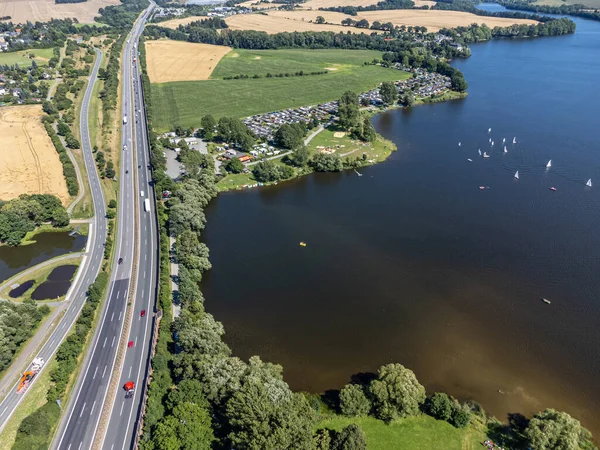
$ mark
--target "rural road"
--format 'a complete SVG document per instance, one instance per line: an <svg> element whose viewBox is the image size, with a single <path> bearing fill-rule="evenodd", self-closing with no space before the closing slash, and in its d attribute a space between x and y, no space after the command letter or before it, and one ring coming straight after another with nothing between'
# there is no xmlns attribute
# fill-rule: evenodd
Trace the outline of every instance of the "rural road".
<svg viewBox="0 0 600 450"><path fill-rule="evenodd" d="M40 351L35 355L30 354L30 360L37 356L45 361L50 360L62 342L76 320L85 302L88 286L93 283L101 267L107 226L105 202L90 145L87 119L88 115L88 109L93 87L95 83L102 55L100 51L96 50L96 59L84 97L80 116L82 148L94 205L95 216L93 221L90 225L86 250L80 267L66 296L69 303L64 314L49 338L42 346ZM6 423L27 393L17 394L18 377L0 405L0 431ZM30 385L36 382L35 377Z"/></svg>
<svg viewBox="0 0 600 450"><path fill-rule="evenodd" d="M117 450L133 448L138 429L147 382L154 326L156 322L155 312L158 284L158 237L154 193L149 166L149 148L141 79L137 62L137 43L145 22L155 4L151 3L135 23L123 51L122 80L122 110L127 119L122 126L122 146L120 172L120 186L118 212L118 233L115 239L116 253L115 258L123 258L122 264L115 263L107 302L78 380L55 438L52 448L64 450L102 448ZM134 381L136 388L132 398L126 399L122 386L128 381Z"/></svg>

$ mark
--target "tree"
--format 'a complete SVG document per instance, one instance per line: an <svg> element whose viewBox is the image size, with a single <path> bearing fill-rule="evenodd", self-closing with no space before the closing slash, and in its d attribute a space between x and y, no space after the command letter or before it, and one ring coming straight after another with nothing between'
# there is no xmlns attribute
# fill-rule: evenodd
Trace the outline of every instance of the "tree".
<svg viewBox="0 0 600 450"><path fill-rule="evenodd" d="M415 99L414 95L410 94L405 94L402 98L402 102L405 106L409 107L413 105L415 101Z"/></svg>
<svg viewBox="0 0 600 450"><path fill-rule="evenodd" d="M252 172L255 179L260 182L272 182L291 177L295 171L290 167L267 160L258 163L253 166Z"/></svg>
<svg viewBox="0 0 600 450"><path fill-rule="evenodd" d="M238 174L242 172L244 168L244 164L236 157L234 157L227 161L223 166L227 171L233 173Z"/></svg>
<svg viewBox="0 0 600 450"><path fill-rule="evenodd" d="M275 140L277 144L285 148L290 149L296 149L304 144L304 136L306 131L305 124L301 123L295 123L291 124L284 124L276 131L275 136Z"/></svg>
<svg viewBox="0 0 600 450"><path fill-rule="evenodd" d="M68 226L70 222L70 218L64 207L60 206L55 209L52 216L52 225L55 227L64 227Z"/></svg>
<svg viewBox="0 0 600 450"><path fill-rule="evenodd" d="M535 415L531 420L525 431L525 435L532 450L577 450L579 447L578 443L582 428L580 422L564 412L557 411L553 409L548 409Z"/></svg>
<svg viewBox="0 0 600 450"><path fill-rule="evenodd" d="M289 159L294 166L300 167L304 166L308 163L309 159L309 153L307 147L303 145L295 149L289 157Z"/></svg>
<svg viewBox="0 0 600 450"><path fill-rule="evenodd" d="M373 402L376 417L389 422L399 417L404 417L417 414L419 411L419 407L425 399L425 389L418 381L412 371L399 364L389 364L381 367L378 371L378 378L372 381L369 387Z"/></svg>
<svg viewBox="0 0 600 450"><path fill-rule="evenodd" d="M470 422L470 413L468 409L456 401L454 402L450 419L450 423L457 428L465 428Z"/></svg>
<svg viewBox="0 0 600 450"><path fill-rule="evenodd" d="M396 87L394 83L389 81L381 83L380 92L381 98L385 105L390 105L394 104L397 100L398 96L398 92Z"/></svg>
<svg viewBox="0 0 600 450"><path fill-rule="evenodd" d="M374 128L371 123L370 119L368 117L364 117L361 130L356 129L354 134L356 134L358 138L366 142L373 142L376 138L376 132Z"/></svg>
<svg viewBox="0 0 600 450"><path fill-rule="evenodd" d="M215 126L216 128L217 123L213 116L211 115L207 115L201 118L201 126L203 130L203 134L205 138L208 132L211 132L211 136L214 131Z"/></svg>
<svg viewBox="0 0 600 450"><path fill-rule="evenodd" d="M317 16L316 21L314 21L318 24L324 24L325 22L325 18L322 16Z"/></svg>
<svg viewBox="0 0 600 450"><path fill-rule="evenodd" d="M115 199L111 199L108 203L108 208L113 208L113 209L117 207L117 203Z"/></svg>
<svg viewBox="0 0 600 450"><path fill-rule="evenodd" d="M355 26L359 28L369 28L369 23L366 19L362 19L358 21Z"/></svg>
<svg viewBox="0 0 600 450"><path fill-rule="evenodd" d="M459 92L463 92L467 90L468 86L468 85L462 74L453 74L451 77L451 83L452 89Z"/></svg>
<svg viewBox="0 0 600 450"><path fill-rule="evenodd" d="M361 386L354 384L347 384L340 392L339 398L340 402L340 409L342 413L347 416L360 416L367 415L371 409L371 405L364 392Z"/></svg>
<svg viewBox="0 0 600 450"><path fill-rule="evenodd" d="M331 435L329 429L319 429L314 435L313 439L315 450L330 450L331 446Z"/></svg>
<svg viewBox="0 0 600 450"><path fill-rule="evenodd" d="M331 444L331 450L367 450L366 438L361 428L356 424L350 424L342 429L341 431L335 434Z"/></svg>
<svg viewBox="0 0 600 450"><path fill-rule="evenodd" d="M317 171L322 172L340 172L343 168L343 164L339 155L335 154L318 153L313 156L309 164Z"/></svg>
<svg viewBox="0 0 600 450"><path fill-rule="evenodd" d="M215 439L211 426L211 419L207 409L200 405L190 402L183 402L175 407L172 414L167 416L159 422L153 435L153 440L157 448L171 450L211 450L212 443Z"/></svg>
<svg viewBox="0 0 600 450"><path fill-rule="evenodd" d="M339 101L338 114L340 126L348 130L358 125L360 122L359 99L357 94L351 91L348 91L344 93Z"/></svg>
<svg viewBox="0 0 600 450"><path fill-rule="evenodd" d="M442 420L449 420L453 411L453 406L452 401L447 394L443 393L435 393L427 398L426 405L426 410L428 414L437 419Z"/></svg>

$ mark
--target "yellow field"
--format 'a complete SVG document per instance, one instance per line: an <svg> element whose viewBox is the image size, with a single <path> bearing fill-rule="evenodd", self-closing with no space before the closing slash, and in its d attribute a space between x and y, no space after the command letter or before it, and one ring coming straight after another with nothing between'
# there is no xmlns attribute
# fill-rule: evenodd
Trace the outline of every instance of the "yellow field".
<svg viewBox="0 0 600 450"><path fill-rule="evenodd" d="M281 4L274 4L262 2L260 2L257 0L250 0L237 5L239 6L247 8L256 9L261 10L259 9L264 9L281 6Z"/></svg>
<svg viewBox="0 0 600 450"><path fill-rule="evenodd" d="M302 21L302 17L305 17L321 15L338 14L344 18L345 14L320 11L318 15L316 11L270 11L269 15L255 14L235 15L227 18L226 21L229 27L234 30L250 30L263 31L272 34L283 32L322 31L362 33L361 32L371 33L374 30L363 30L352 27L344 27L340 25L320 24L312 23L308 21ZM281 13L286 13L280 16L271 14Z"/></svg>
<svg viewBox="0 0 600 450"><path fill-rule="evenodd" d="M208 18L205 16L191 16L185 18L177 19L173 19L166 21L157 23L156 25L162 27L173 29L177 29L181 25L186 25L192 22Z"/></svg>
<svg viewBox="0 0 600 450"><path fill-rule="evenodd" d="M120 4L120 0L88 0L82 3L62 4L55 4L54 0L0 0L0 17L7 16L11 16L12 23L24 23L28 21L34 22L39 21L44 22L53 19L76 18L82 23L92 23L94 18L98 15L98 9L111 5Z"/></svg>
<svg viewBox="0 0 600 450"><path fill-rule="evenodd" d="M368 6L377 4L380 0L310 0L305 3L299 4L304 9L313 9L334 7L341 6L352 6L356 7L361 6Z"/></svg>
<svg viewBox="0 0 600 450"><path fill-rule="evenodd" d="M57 195L65 205L69 197L59 157L41 122L42 110L41 105L29 105L25 106L0 107L0 133L2 144L0 148L0 199L7 200L18 196L24 193L30 194L47 193Z"/></svg>
<svg viewBox="0 0 600 450"><path fill-rule="evenodd" d="M152 83L162 83L176 81L183 81L204 80L208 79L221 58L230 51L230 47L161 39L159 40L146 42L148 74Z"/></svg>

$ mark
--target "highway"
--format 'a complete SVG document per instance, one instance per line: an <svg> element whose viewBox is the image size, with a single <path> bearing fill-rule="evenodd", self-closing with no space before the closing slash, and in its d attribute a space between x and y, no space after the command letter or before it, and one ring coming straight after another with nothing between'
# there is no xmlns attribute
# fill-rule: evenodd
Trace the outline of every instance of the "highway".
<svg viewBox="0 0 600 450"><path fill-rule="evenodd" d="M144 107L137 64L132 61L137 55L137 43L153 4L137 19L124 47L121 83L123 116L127 116L127 123L123 120L122 130L119 203L114 270L111 275L109 295L80 377L66 410L63 421L54 440L53 447L63 450L90 449L94 442L104 442L104 447L111 449L132 448L150 357L150 347L157 292L157 278L158 240L154 196L149 165L149 151ZM131 325L127 341L131 341L120 366L117 356L120 341L126 322L129 301L131 304ZM117 382L118 388L108 422L108 433L101 423L101 414L105 404L110 404L111 399L109 386ZM136 385L134 396L126 400L122 386L131 379ZM150 211L145 210L144 201L150 197Z"/></svg>
<svg viewBox="0 0 600 450"><path fill-rule="evenodd" d="M93 88L95 83L102 55L100 51L96 50L96 61L91 73L89 82L85 92L80 115L81 142L95 213L95 217L90 225L87 246L80 268L67 295L70 303L65 314L49 338L35 357L43 358L46 362L51 359L76 320L85 301L88 286L93 283L100 269L102 262L107 225L105 200L96 168L90 144L88 124L88 110ZM0 404L0 431L15 411L18 405L27 393L17 394L16 391L18 380ZM36 381L37 377L33 379L32 384Z"/></svg>

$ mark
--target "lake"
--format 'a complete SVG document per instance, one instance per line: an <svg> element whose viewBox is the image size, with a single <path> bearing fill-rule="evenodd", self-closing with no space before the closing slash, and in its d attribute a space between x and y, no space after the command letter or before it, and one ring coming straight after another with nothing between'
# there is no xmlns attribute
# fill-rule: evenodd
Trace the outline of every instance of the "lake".
<svg viewBox="0 0 600 450"><path fill-rule="evenodd" d="M213 266L202 284L207 309L226 326L226 339L236 355L245 358L255 354L284 366L285 378L293 389L317 392L343 387L354 373L376 370L382 363L399 362L412 369L430 392L441 389L461 399L474 398L499 419L514 411L529 415L547 407L569 411L600 436L600 383L600 297L600 125L600 23L576 19L575 35L523 40L497 40L472 46L472 58L454 62L469 83L468 99L389 112L373 119L376 130L396 143L399 149L387 162L363 170L360 178L353 172L314 175L274 187L220 195L208 207L206 236ZM478 148L492 155L487 160L478 156ZM502 150L502 138L507 140L507 154ZM596 186L584 186L590 177Z"/></svg>

